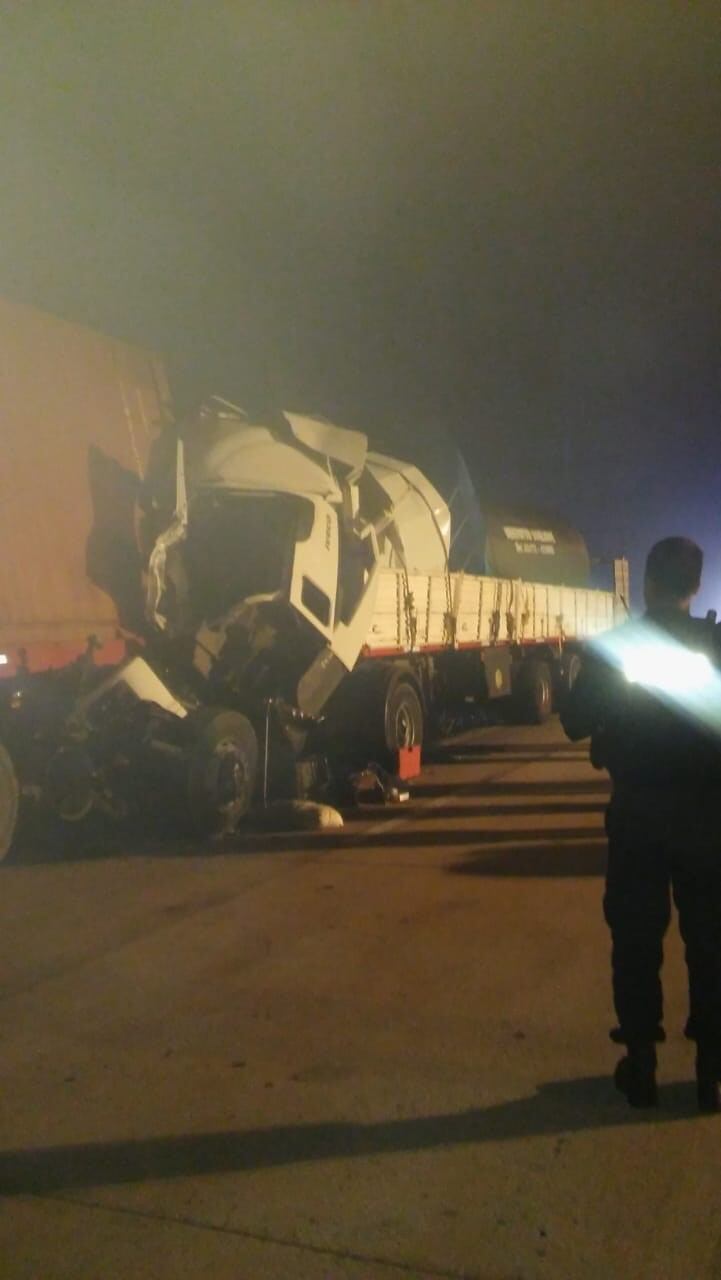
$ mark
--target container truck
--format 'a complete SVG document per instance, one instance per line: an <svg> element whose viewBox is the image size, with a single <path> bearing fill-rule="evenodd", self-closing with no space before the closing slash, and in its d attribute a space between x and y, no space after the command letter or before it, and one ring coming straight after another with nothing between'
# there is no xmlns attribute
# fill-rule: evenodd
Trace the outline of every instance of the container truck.
<svg viewBox="0 0 721 1280"><path fill-rule="evenodd" d="M6 556L1 601L0 782L2 797L1 852L10 848L20 795L44 805L65 821L80 820L95 806L120 814L135 806L172 806L204 834L231 831L258 800L327 791L372 762L382 770L418 770L422 745L455 707L507 699L521 718L540 722L575 678L579 641L611 626L623 606L625 562L618 561L613 592L566 584L563 573L577 583L585 547L550 522L495 519L488 535L502 573L469 573L455 565L451 507L415 465L370 450L365 434L292 412L260 425L217 397L179 425L168 414L167 384L158 358L24 308L2 307L0 324L8 329L0 403L7 463Z"/></svg>

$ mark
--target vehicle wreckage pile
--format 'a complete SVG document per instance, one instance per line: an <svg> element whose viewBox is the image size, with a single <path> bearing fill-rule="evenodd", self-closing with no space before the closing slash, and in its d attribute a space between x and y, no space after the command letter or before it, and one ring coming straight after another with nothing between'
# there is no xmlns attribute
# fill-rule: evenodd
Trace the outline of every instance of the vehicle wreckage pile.
<svg viewBox="0 0 721 1280"><path fill-rule="evenodd" d="M364 434L290 412L267 425L252 423L236 407L216 398L181 425L169 422L149 440L149 457L138 486L131 471L112 461L90 466L130 494L136 534L132 546L106 523L110 501L99 500L86 556L89 572L114 600L124 653L109 653L110 615L103 636L73 660L37 660L8 621L2 632L6 674L0 692L0 853L11 845L20 797L38 802L65 821L79 821L95 808L114 813L168 810L203 834L233 832L252 807L280 797L348 795L349 781L372 764L381 780L419 770L421 744L461 708L506 698L524 720L543 720L576 675L579 640L612 626L624 591L621 561L614 593L567 583L588 555L578 537L563 565L563 536L554 526L501 522L498 544L503 573L467 573L459 557L453 496L447 502L416 466L370 450ZM139 451L124 389L122 405L136 463Z"/></svg>

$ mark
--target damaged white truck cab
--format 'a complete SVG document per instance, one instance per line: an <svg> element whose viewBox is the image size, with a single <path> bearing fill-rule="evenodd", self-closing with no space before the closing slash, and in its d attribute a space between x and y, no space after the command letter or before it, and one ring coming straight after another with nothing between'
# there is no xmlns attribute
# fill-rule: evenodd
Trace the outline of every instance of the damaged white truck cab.
<svg viewBox="0 0 721 1280"><path fill-rule="evenodd" d="M283 651L282 688L264 688L265 696L289 695L301 713L318 715L342 679L354 669L372 629L381 570L445 575L448 571L450 520L449 508L428 480L412 465L368 451L366 435L289 412L275 429L249 424L235 408L215 400L177 438L175 464L175 501L171 519L156 535L148 557L147 588L148 615L153 626L167 636L194 636L194 666L206 677L233 641L236 665L240 656L239 633L244 633L244 652L249 666L262 652ZM146 509L161 511L160 491L167 480L167 458L159 470L151 464L146 482Z"/></svg>

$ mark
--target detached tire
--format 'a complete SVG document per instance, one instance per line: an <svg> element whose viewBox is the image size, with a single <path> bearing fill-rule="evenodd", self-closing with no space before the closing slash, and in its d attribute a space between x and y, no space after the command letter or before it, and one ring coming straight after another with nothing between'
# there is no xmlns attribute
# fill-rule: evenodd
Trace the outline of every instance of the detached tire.
<svg viewBox="0 0 721 1280"><path fill-rule="evenodd" d="M548 663L534 659L524 663L519 673L515 699L518 718L521 723L534 724L542 724L550 717L553 706L553 686L551 672Z"/></svg>
<svg viewBox="0 0 721 1280"><path fill-rule="evenodd" d="M6 859L11 849L17 824L19 801L19 786L11 758L5 747L0 743L0 861Z"/></svg>
<svg viewBox="0 0 721 1280"><path fill-rule="evenodd" d="M251 807L256 783L258 759L258 746L256 736L250 721L237 711L221 709L208 709L195 717L195 737L189 749L187 776L187 797L190 816L197 833L204 835L232 834Z"/></svg>

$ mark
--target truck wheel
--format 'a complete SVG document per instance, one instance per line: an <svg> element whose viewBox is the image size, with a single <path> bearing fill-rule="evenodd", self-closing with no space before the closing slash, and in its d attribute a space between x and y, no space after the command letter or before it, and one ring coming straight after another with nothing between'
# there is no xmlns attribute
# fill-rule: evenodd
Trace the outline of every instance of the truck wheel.
<svg viewBox="0 0 721 1280"><path fill-rule="evenodd" d="M575 652L565 653L562 661L554 668L554 707L562 713L581 670L581 656Z"/></svg>
<svg viewBox="0 0 721 1280"><path fill-rule="evenodd" d="M245 716L233 710L209 709L195 717L195 736L189 752L187 779L187 795L191 819L197 831L204 835L220 835L232 833L250 808L255 788L258 757L257 739L252 726Z"/></svg>
<svg viewBox="0 0 721 1280"><path fill-rule="evenodd" d="M537 724L544 723L551 714L553 702L553 693L551 672L548 663L536 659L525 662L519 671L515 699L519 719L522 723Z"/></svg>
<svg viewBox="0 0 721 1280"><path fill-rule="evenodd" d="M384 760L378 761L392 769L397 767L398 751L402 748L422 745L423 735L423 708L415 686L408 680L400 676L395 679L391 678L387 684L384 711Z"/></svg>
<svg viewBox="0 0 721 1280"><path fill-rule="evenodd" d="M580 673L582 663L579 653L571 653L564 665L563 671L562 684L563 690L565 694L570 693L573 688Z"/></svg>
<svg viewBox="0 0 721 1280"><path fill-rule="evenodd" d="M582 662L579 653L572 652L567 658L563 665L560 686L561 695L564 699L571 693L581 670Z"/></svg>
<svg viewBox="0 0 721 1280"><path fill-rule="evenodd" d="M19 800L19 787L11 758L4 746L0 745L0 861L6 858L11 848L17 823Z"/></svg>

